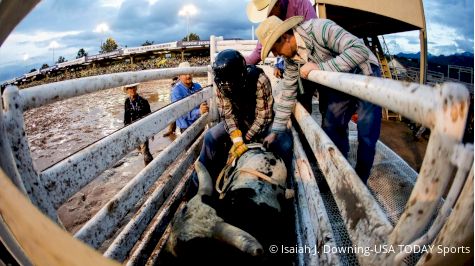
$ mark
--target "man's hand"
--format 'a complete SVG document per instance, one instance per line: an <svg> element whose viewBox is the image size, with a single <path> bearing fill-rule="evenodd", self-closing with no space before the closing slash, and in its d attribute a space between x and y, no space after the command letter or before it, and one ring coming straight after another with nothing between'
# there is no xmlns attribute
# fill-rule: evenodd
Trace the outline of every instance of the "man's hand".
<svg viewBox="0 0 475 266"><path fill-rule="evenodd" d="M230 155L228 160L228 164L232 162L234 159L239 158L242 154L248 150L248 147L244 144L241 131L239 130L234 130L230 135L233 145L230 150L229 153Z"/></svg>
<svg viewBox="0 0 475 266"><path fill-rule="evenodd" d="M313 70L319 70L319 69L318 65L312 62L306 62L300 69L300 76L306 79L308 79L308 77L309 73Z"/></svg>
<svg viewBox="0 0 475 266"><path fill-rule="evenodd" d="M276 67L274 69L274 76L280 79L281 77L282 79L282 74L280 69Z"/></svg>
<svg viewBox="0 0 475 266"><path fill-rule="evenodd" d="M270 133L269 135L264 138L263 145L266 149L269 148L270 145L274 142L277 137L277 134L275 133Z"/></svg>
<svg viewBox="0 0 475 266"><path fill-rule="evenodd" d="M200 110L200 114L202 115L208 112L209 110L209 106L208 108L207 102L202 102L204 103L201 103L199 108Z"/></svg>

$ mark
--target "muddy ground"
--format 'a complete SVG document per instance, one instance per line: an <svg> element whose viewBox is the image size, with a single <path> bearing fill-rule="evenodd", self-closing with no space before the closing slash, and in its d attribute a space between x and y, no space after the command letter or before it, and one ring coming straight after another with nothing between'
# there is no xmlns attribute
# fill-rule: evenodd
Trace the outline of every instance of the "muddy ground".
<svg viewBox="0 0 475 266"><path fill-rule="evenodd" d="M121 88L115 88L73 98L31 110L25 113L25 119L26 127L35 167L38 171L42 171L66 157L121 128L123 124L123 104L126 97ZM144 167L142 155L135 150L121 160L112 168L107 170L63 204L58 211L61 220L68 231L74 233L117 193L121 189ZM427 140L416 141L406 124L396 121L383 121L382 125L381 140L407 161L409 165L417 171L420 167L427 144ZM150 101L152 111L157 110L170 103L169 93L171 80L142 82L138 93ZM155 158L173 139L162 137L162 131L150 142L150 149ZM207 85L207 77L194 78L203 85ZM267 70L268 75L271 76L271 72Z"/></svg>
<svg viewBox="0 0 475 266"><path fill-rule="evenodd" d="M126 97L121 88L113 88L81 96L58 102L25 112L25 124L35 168L38 171L42 171L98 140L123 127L123 105ZM58 214L63 224L68 231L74 233L117 193L121 189L144 167L143 158L139 151L135 150L120 160L113 168L107 170L72 197L58 209ZM170 88L171 80L160 80L141 83L138 93L149 101L152 112L161 108L170 103ZM162 131L150 141L150 151L156 157L173 139L162 137ZM206 87L208 78L197 76L194 80Z"/></svg>

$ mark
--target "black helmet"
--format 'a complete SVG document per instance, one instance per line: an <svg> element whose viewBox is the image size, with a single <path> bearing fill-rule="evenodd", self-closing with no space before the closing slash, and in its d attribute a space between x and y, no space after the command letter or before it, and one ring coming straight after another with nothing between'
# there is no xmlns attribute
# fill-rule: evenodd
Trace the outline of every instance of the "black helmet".
<svg viewBox="0 0 475 266"><path fill-rule="evenodd" d="M219 89L224 93L228 95L231 93L232 88L240 87L243 83L244 84L247 71L246 68L246 62L244 58L237 50L228 49L220 52L216 57L212 67L215 75L214 80Z"/></svg>

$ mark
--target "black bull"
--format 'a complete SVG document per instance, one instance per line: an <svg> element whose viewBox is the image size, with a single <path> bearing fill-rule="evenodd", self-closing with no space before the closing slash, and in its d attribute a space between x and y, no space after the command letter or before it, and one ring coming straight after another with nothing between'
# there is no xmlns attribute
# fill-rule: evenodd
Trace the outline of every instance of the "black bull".
<svg viewBox="0 0 475 266"><path fill-rule="evenodd" d="M282 246L293 246L292 241L294 232L293 219L290 206L292 202L286 199L286 186L287 172L283 160L270 153L258 148L251 149L240 157L235 166L225 171L224 180L217 180L219 184L224 183L223 187L216 186L219 193L213 192L212 180L207 170L198 160L195 164L195 169L198 175L199 187L197 194L190 200L182 211L176 215L172 223L172 229L166 247L169 258L173 257L172 264L181 264L185 265L202 263L218 265L291 265L292 258L287 254L278 253L274 254L269 252L269 247L273 245Z"/></svg>

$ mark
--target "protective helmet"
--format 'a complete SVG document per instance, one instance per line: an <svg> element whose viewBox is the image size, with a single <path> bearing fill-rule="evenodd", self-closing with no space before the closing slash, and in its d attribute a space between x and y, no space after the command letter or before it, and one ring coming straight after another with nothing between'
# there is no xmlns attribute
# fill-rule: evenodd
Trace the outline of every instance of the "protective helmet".
<svg viewBox="0 0 475 266"><path fill-rule="evenodd" d="M247 71L246 68L246 62L244 58L237 50L228 49L220 52L216 57L212 67L214 72L214 80L219 89L226 95L231 94L233 88L237 88L244 84Z"/></svg>

